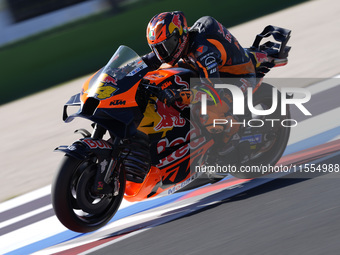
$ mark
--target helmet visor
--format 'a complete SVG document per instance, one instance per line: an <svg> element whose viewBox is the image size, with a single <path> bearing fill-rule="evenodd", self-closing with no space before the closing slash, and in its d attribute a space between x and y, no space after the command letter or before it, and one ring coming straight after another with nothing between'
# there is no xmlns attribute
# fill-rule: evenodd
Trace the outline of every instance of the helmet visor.
<svg viewBox="0 0 340 255"><path fill-rule="evenodd" d="M166 62L170 62L172 58L178 47L179 43L178 37L175 35L173 35L166 40L157 44L151 45L152 50L153 50L160 60Z"/></svg>

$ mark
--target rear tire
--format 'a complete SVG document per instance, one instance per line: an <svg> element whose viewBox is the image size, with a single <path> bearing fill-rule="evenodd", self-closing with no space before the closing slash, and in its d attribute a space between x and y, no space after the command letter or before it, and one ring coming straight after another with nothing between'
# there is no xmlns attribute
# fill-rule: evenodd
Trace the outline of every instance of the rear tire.
<svg viewBox="0 0 340 255"><path fill-rule="evenodd" d="M248 166L274 166L280 159L286 148L289 139L290 131L290 127L284 127L279 124L282 124L277 122L273 125L276 131L276 137L274 142L269 149L264 152L258 157L245 163ZM254 94L254 105L262 104L270 108L272 104L272 90L273 86L264 82ZM286 114L287 115L281 116L281 94L278 90L278 103L276 111L273 114L266 116L266 119L280 119L280 123L284 119L290 119L290 113L289 108L287 105ZM237 178L248 179L259 177L265 175L261 171L257 172L240 172L230 173Z"/></svg>

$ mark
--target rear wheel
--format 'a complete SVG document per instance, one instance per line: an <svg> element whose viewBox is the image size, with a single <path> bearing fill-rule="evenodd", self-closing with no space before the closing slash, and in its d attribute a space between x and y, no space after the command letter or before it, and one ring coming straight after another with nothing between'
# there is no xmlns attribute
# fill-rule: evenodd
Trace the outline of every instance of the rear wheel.
<svg viewBox="0 0 340 255"><path fill-rule="evenodd" d="M290 131L290 123L288 123L290 118L290 113L287 106L286 115L282 116L281 113L281 95L278 90L278 101L277 108L273 114L264 117L264 122L266 126L270 125L271 126L265 130L267 130L262 137L262 146L255 154L251 155L250 160L240 165L253 166L253 170L256 169L259 171L249 171L243 172L239 171L231 174L236 177L241 178L255 178L264 175L261 170L261 167L266 166L274 166L278 162L286 148L289 139ZM272 90L273 86L263 83L255 93L253 98L254 102L254 106L260 107L264 109L269 109L272 105ZM275 122L265 120L275 119ZM284 126L281 124L284 119Z"/></svg>
<svg viewBox="0 0 340 255"><path fill-rule="evenodd" d="M97 169L97 161L95 157L83 160L77 159L66 154L55 177L52 186L52 203L56 215L62 224L72 231L85 233L93 231L105 225L114 215L118 209L124 195L125 187L125 174L122 169L119 173L119 190L118 195L111 194L99 195L92 192L93 185Z"/></svg>

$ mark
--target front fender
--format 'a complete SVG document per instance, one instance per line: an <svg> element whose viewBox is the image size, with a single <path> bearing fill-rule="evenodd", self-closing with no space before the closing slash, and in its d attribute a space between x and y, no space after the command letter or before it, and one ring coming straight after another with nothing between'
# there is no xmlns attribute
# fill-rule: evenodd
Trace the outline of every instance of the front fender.
<svg viewBox="0 0 340 255"><path fill-rule="evenodd" d="M113 148L111 144L108 142L102 139L83 138L68 146L61 146L57 147L54 151L58 151L66 153L66 154L81 160L88 158L90 155L94 154L98 156L101 155L110 155Z"/></svg>

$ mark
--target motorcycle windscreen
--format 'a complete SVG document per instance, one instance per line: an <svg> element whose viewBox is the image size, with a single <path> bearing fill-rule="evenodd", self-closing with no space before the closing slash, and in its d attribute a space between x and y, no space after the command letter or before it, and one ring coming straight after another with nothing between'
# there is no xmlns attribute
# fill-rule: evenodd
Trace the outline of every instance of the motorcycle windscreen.
<svg viewBox="0 0 340 255"><path fill-rule="evenodd" d="M128 47L124 46L120 46L105 67L98 72L91 80L88 87L84 92L87 93L87 97L92 97L99 100L105 100L114 96L125 92L131 88L138 80L139 77L136 79L135 75L141 71L147 68L147 66L142 59L138 54Z"/></svg>

